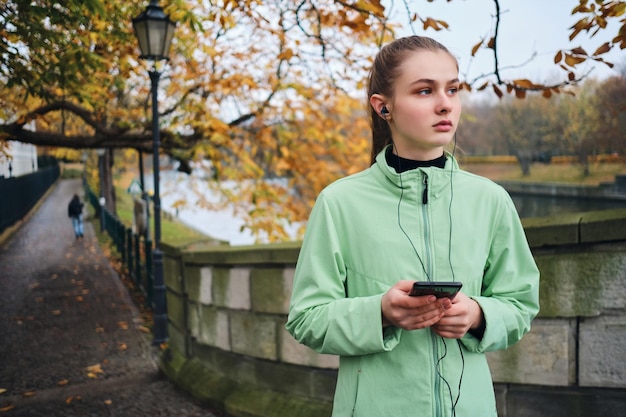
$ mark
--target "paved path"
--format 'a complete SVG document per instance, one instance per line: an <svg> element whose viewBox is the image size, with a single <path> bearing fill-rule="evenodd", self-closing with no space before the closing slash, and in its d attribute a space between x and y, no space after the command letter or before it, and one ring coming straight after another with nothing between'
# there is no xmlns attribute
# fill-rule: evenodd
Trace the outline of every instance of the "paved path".
<svg viewBox="0 0 626 417"><path fill-rule="evenodd" d="M167 380L161 377L155 363L149 334L145 333L142 320L126 289L98 246L91 223L85 222L85 239L76 240L67 213L67 205L74 193L84 194L80 180L63 180L58 182L36 212L0 249L0 416L21 417L101 416L130 417L217 417L213 413L181 393Z"/></svg>

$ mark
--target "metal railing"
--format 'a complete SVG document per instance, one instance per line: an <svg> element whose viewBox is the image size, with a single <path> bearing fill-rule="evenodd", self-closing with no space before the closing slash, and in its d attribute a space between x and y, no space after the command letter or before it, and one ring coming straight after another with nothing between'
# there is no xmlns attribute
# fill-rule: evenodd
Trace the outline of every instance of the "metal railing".
<svg viewBox="0 0 626 417"><path fill-rule="evenodd" d="M104 229L111 238L114 246L121 258L123 265L127 270L129 275L135 284L145 296L145 304L150 307L153 307L153 286L152 253L153 242L142 235L134 233L132 228L126 226L120 219L115 216L105 207L99 205L99 199L93 192L85 181L86 198L94 209L97 217L103 219Z"/></svg>
<svg viewBox="0 0 626 417"><path fill-rule="evenodd" d="M0 178L0 234L25 216L35 205L51 186L59 177L60 171L58 164L35 172L18 177L6 178Z"/></svg>

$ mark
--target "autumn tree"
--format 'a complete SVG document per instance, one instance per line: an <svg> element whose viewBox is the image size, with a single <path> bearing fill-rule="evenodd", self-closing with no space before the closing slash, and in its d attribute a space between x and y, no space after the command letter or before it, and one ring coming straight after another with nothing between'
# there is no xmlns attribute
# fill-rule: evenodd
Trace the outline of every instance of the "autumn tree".
<svg viewBox="0 0 626 417"><path fill-rule="evenodd" d="M379 0L304 0L296 2L277 0L222 0L215 2L191 2L174 0L162 6L178 25L170 62L157 68L162 71L159 109L162 150L180 161L181 170L189 171L193 161L208 160L213 180L248 180L240 193L233 193L248 216L247 224L253 231L266 230L272 239L283 239L286 232L274 221L281 216L293 221L305 219L317 191L334 179L367 166L368 131L364 100L360 93L375 51L394 36L395 26ZM6 0L0 7L0 20L3 24L0 42L0 82L3 90L0 109L0 140L15 140L41 145L89 149L106 148L110 166L114 149L129 148L151 153L152 141L148 70L148 63L140 61L130 22L145 5L117 0L74 0L52 3L41 0ZM506 80L498 61L498 25L501 14L499 0L494 0L495 32L475 45L470 54L484 47L493 53L494 72L463 83L468 91L491 88L498 96L509 92L520 98L533 89L552 96L581 78L575 67L587 59L604 63L603 56L609 49L626 47L625 1L602 2L579 0L571 12L581 19L572 29L571 38L604 30L608 21L619 20L622 24L614 37L590 53L580 48L556 52L555 62L564 72L564 80L548 86L528 80ZM418 33L448 28L444 20L418 14L419 3L402 1ZM274 185L264 180L273 176L288 179L287 186Z"/></svg>
<svg viewBox="0 0 626 417"><path fill-rule="evenodd" d="M626 103L625 98L626 78L617 76L605 80L589 79L572 90L572 94L563 94L548 100L537 94L530 95L524 100L518 100L508 97L496 102L472 103L464 107L464 116L460 125L458 137L459 147L463 152L482 155L505 154L513 154L517 156L524 175L530 172L531 162L541 160L548 163L552 155L577 155L583 175L590 175L590 155L618 153L624 155L626 143Z"/></svg>

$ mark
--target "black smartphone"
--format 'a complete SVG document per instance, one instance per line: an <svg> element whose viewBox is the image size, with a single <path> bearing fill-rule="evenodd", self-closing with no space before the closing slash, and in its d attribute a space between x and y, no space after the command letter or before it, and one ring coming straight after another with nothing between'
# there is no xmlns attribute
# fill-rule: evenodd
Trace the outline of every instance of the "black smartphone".
<svg viewBox="0 0 626 417"><path fill-rule="evenodd" d="M439 282L435 281L435 282L418 281L413 284L412 289L408 295L412 296L434 295L438 298L443 298L445 297L453 299L462 286L462 282L445 282L441 281Z"/></svg>

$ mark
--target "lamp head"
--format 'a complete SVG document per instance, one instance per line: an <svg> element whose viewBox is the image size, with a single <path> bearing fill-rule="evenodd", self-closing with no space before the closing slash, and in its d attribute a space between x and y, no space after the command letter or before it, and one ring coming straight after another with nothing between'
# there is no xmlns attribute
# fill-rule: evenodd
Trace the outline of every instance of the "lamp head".
<svg viewBox="0 0 626 417"><path fill-rule="evenodd" d="M169 59L169 51L176 24L172 22L155 0L151 0L150 4L146 7L145 11L132 19L133 28L139 43L141 51L140 58L150 60L165 60Z"/></svg>

